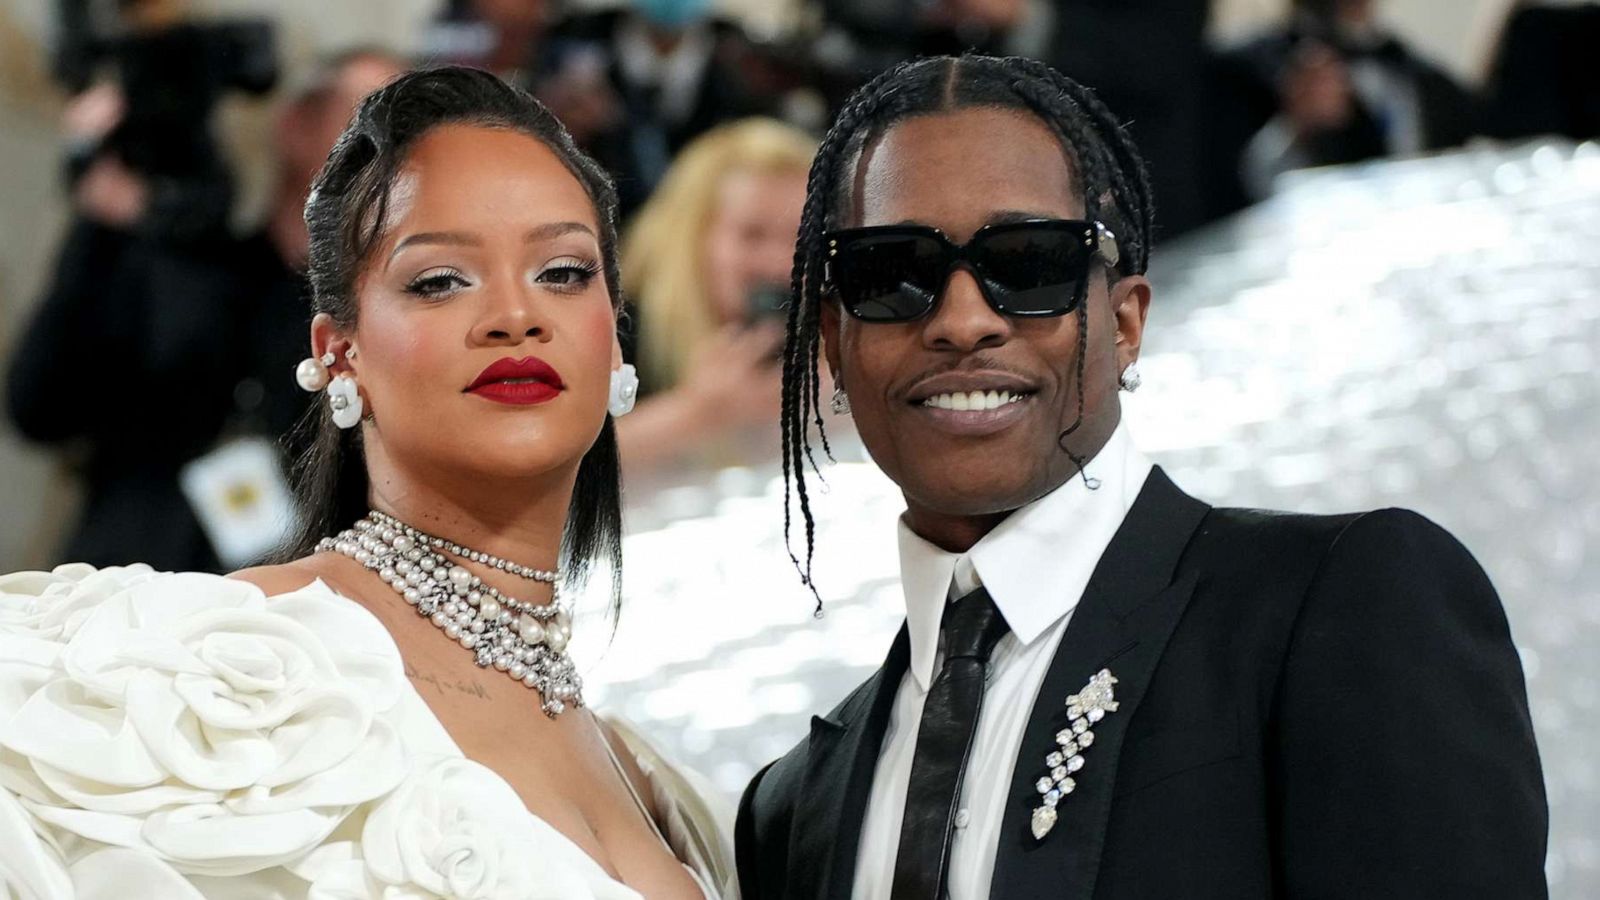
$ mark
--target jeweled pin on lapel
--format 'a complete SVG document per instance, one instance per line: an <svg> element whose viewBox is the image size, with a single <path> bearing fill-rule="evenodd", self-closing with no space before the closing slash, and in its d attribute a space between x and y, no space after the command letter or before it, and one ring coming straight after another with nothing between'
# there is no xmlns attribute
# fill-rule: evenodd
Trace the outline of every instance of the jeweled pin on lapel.
<svg viewBox="0 0 1600 900"><path fill-rule="evenodd" d="M1117 710L1119 705L1114 698L1113 686L1119 681L1107 668L1091 677L1083 689L1065 699L1069 724L1055 735L1057 748L1045 756L1045 763L1050 772L1035 783L1042 803L1032 811L1031 830L1036 840L1043 840L1057 821L1057 805L1076 789L1076 781L1072 776L1085 766L1083 752L1093 744L1095 737L1091 727L1102 720L1106 714Z"/></svg>

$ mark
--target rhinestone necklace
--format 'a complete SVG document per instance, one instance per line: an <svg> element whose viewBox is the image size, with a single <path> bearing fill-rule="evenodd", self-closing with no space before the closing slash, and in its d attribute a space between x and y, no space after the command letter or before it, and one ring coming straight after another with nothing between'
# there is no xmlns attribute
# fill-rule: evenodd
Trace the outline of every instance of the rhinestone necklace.
<svg viewBox="0 0 1600 900"><path fill-rule="evenodd" d="M571 638L571 610L559 595L559 573L520 565L431 536L375 510L338 535L318 542L318 551L334 551L355 560L392 587L414 609L466 649L475 651L479 667L493 667L541 694L543 712L553 719L571 705L582 706L581 679L565 650ZM536 604L508 597L444 555L442 551L529 579L552 584L554 597L550 604Z"/></svg>

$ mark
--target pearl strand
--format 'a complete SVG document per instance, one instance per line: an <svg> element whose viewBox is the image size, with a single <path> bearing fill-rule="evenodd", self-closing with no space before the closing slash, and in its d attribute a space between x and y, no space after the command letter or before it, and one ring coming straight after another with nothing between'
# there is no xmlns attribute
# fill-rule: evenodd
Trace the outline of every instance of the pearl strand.
<svg viewBox="0 0 1600 900"><path fill-rule="evenodd" d="M505 559L468 548L421 531L377 510L371 510L367 516L373 522L404 533L414 540L447 552L454 556L481 563L489 567L535 581L553 584L561 577L559 571L539 569L515 563Z"/></svg>
<svg viewBox="0 0 1600 900"><path fill-rule="evenodd" d="M570 704L582 706L581 680L565 650L571 638L571 610L556 596L551 604L542 605L509 598L458 564L429 549L430 545L381 520L378 515L370 515L335 537L322 539L317 548L348 556L374 572L422 615L465 649L474 650L479 667L493 667L541 694L543 711L553 719Z"/></svg>

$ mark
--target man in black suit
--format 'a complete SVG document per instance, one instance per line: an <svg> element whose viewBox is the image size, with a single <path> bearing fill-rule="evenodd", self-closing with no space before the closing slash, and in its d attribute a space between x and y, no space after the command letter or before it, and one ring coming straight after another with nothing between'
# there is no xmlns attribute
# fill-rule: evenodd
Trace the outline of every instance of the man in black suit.
<svg viewBox="0 0 1600 900"><path fill-rule="evenodd" d="M1085 88L1037 62L966 55L911 61L868 83L844 109L818 153L802 230L786 360L785 461L811 541L805 474L821 357L835 377L834 411L851 414L871 456L905 493L899 544L907 619L881 670L813 726L808 739L757 775L742 799L736 838L746 900L773 898L1542 897L1547 814L1521 670L1496 593L1468 552L1438 526L1401 509L1327 518L1212 507L1187 496L1136 450L1121 424L1118 390L1132 390L1147 308L1151 200L1142 162L1117 121Z"/></svg>
<svg viewBox="0 0 1600 900"><path fill-rule="evenodd" d="M1232 159L1213 164L1236 167L1243 191L1254 201L1269 195L1276 176L1295 169L1343 164L1390 156L1409 155L1459 146L1483 129L1478 99L1444 71L1381 26L1377 0L1293 0L1288 23L1217 55L1209 72L1208 151ZM1213 194L1233 180L1219 167Z"/></svg>

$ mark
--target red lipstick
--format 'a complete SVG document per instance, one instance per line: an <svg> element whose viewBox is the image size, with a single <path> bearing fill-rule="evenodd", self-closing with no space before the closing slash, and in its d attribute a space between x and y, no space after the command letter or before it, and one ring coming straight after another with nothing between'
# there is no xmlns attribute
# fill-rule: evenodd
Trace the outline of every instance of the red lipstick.
<svg viewBox="0 0 1600 900"><path fill-rule="evenodd" d="M519 360L504 358L488 366L464 391L473 393L491 401L514 405L530 405L542 403L552 399L565 389L562 379L553 367L536 357L529 356Z"/></svg>

